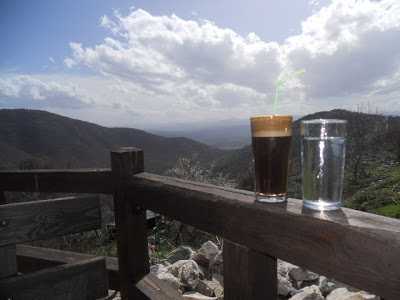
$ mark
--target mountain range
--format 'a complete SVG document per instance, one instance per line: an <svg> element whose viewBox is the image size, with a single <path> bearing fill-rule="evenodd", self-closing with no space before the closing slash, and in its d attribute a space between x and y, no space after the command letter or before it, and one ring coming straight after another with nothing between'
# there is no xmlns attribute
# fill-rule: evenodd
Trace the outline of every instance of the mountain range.
<svg viewBox="0 0 400 300"><path fill-rule="evenodd" d="M144 150L145 164L146 171L160 174L173 165L179 156L188 157L197 152L203 163L208 164L229 153L229 151L223 150L183 137L163 137L140 130L128 128L108 128L86 122L65 117L44 111L21 109L0 109L0 168L17 168L21 162L34 159L41 162L38 167L63 168L75 168L92 167L97 168L110 167L110 151L123 147L136 147Z"/></svg>
<svg viewBox="0 0 400 300"><path fill-rule="evenodd" d="M147 131L161 136L170 137L185 137L222 149L238 149L251 144L250 123L250 119L233 119L229 120L218 121L206 123L188 124L180 124L179 130L175 127L160 129L148 129ZM300 119L303 116L297 115L293 115L293 121Z"/></svg>
<svg viewBox="0 0 400 300"><path fill-rule="evenodd" d="M152 173L161 174L175 165L179 157L190 158L196 153L198 161L208 170L212 164L213 178L226 178L237 187L242 189L253 190L252 149L250 145L234 150L224 150L184 137L163 137L140 130L127 128L108 128L43 111L20 109L0 109L0 169L80 168L95 168L110 167L110 151L123 147L136 147L144 150L145 170ZM400 116L389 116L366 113L361 111L355 112L337 109L304 116L293 123L293 129L288 196L298 199L302 198L300 121L308 119L343 119L348 121L346 160L343 193L343 206L393 217L400 218ZM239 132L238 128L233 127L232 132ZM218 172L228 176L215 176ZM209 132L212 137L210 129L203 132ZM250 131L246 137L250 136Z"/></svg>
<svg viewBox="0 0 400 300"><path fill-rule="evenodd" d="M181 131L194 138L180 137L165 137L136 129L126 128L109 128L86 122L65 117L44 111L21 109L0 109L0 168L16 168L21 167L21 162L33 159L40 162L39 167L61 168L100 167L110 167L110 151L123 147L136 147L144 150L146 171L161 174L175 164L178 157L190 157L196 152L200 161L204 166L214 163L214 172L220 172L236 178L248 170L252 160L252 151L250 143L250 128L246 125L221 126L214 130L207 128ZM336 109L331 111L320 112L303 117L293 122L291 169L298 172L300 164L300 121L308 119L331 118L348 120L349 141L353 143L356 137L358 144L364 144L363 138L370 137L380 131L390 129L396 131L400 126L400 117L369 114ZM233 139L240 136L247 140L246 146L235 150L223 150L192 139L222 139L224 132L226 137ZM358 148L358 152L366 151Z"/></svg>

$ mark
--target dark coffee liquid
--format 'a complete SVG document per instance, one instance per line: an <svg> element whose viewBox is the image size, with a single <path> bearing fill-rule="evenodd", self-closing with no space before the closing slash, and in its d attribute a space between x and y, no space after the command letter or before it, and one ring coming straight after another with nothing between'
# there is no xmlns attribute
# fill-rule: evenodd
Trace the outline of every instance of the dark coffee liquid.
<svg viewBox="0 0 400 300"><path fill-rule="evenodd" d="M289 160L291 141L291 136L284 136L282 137L253 137L252 142L254 158L255 176L255 186L256 192L271 195L277 195L286 193L288 184L289 166Z"/></svg>

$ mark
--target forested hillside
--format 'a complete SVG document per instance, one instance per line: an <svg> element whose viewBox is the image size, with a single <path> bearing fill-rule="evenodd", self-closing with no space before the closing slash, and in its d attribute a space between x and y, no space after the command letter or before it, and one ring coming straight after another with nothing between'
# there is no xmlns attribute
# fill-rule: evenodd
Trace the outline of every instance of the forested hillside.
<svg viewBox="0 0 400 300"><path fill-rule="evenodd" d="M162 173L173 165L179 156L188 157L197 152L203 164L210 163L230 152L222 150L185 138L166 138L135 129L125 128L107 128L98 125L61 116L44 111L20 109L12 110L3 108L0 112L0 165L1 169L12 168L68 168L91 167L99 168L110 166L110 151L122 147L136 147L144 150L146 172Z"/></svg>

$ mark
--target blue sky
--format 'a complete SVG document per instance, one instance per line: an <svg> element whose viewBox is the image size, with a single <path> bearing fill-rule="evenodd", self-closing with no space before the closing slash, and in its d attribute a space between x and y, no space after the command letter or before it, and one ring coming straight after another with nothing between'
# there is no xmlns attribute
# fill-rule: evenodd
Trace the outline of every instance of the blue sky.
<svg viewBox="0 0 400 300"><path fill-rule="evenodd" d="M0 108L22 108L41 109L107 126L123 126L139 128L165 126L172 123L217 121L234 118L247 119L253 115L272 113L275 85L278 80L304 67L307 72L281 85L278 113L298 115L336 108L356 109L363 104L382 113L400 114L400 2L395 0L371 1L367 0L351 1L294 1L290 0L274 1L112 1L108 0L86 1L38 1L5 0L0 2Z"/></svg>

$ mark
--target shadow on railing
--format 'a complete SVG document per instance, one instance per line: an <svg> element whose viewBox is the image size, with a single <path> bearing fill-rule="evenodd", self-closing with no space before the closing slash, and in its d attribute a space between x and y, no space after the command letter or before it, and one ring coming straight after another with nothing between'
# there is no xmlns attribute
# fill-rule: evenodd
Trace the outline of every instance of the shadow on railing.
<svg viewBox="0 0 400 300"><path fill-rule="evenodd" d="M333 278L386 299L400 299L400 220L380 216L344 208L337 211L320 212L303 208L301 201L293 199L277 204L267 204L255 202L252 193L244 191L166 177L143 172L143 151L133 148L124 148L111 153L112 169L13 171L0 171L0 191L98 193L113 194L117 234L118 260L111 258L106 258L109 288L120 289L123 299L183 299L181 295L173 291L149 272L149 265L145 210L148 209L224 238L224 299L277 299L277 258L297 265L322 275ZM28 271L87 258L81 254L62 255L60 251L47 249L38 250L33 247L16 246L20 270Z"/></svg>

